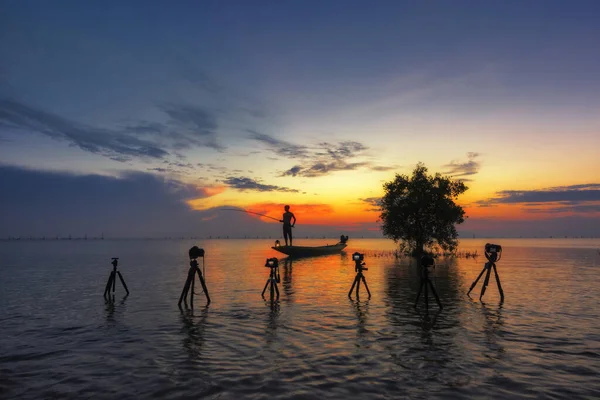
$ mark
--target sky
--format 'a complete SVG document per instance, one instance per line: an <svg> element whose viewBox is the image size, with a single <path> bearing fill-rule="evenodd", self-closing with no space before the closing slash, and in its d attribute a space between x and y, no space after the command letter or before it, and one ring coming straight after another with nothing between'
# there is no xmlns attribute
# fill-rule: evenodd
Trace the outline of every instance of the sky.
<svg viewBox="0 0 600 400"><path fill-rule="evenodd" d="M398 174L407 175L422 161L431 172L463 180L470 189L457 199L469 218L458 228L462 237L483 236L537 237L600 236L600 47L599 3L595 1L427 1L126 1L105 2L0 0L0 236L106 235L115 237L206 236L280 236L280 223L268 218L226 210L235 208L279 218L286 203L297 216L296 236L381 236L377 199L383 195L383 185Z"/></svg>

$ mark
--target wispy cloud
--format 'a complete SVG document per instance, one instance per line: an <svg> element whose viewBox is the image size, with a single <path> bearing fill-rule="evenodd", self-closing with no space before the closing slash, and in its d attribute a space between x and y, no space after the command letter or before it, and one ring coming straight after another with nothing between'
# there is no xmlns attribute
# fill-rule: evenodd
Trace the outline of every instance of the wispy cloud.
<svg viewBox="0 0 600 400"><path fill-rule="evenodd" d="M64 141L87 152L102 155L117 161L128 161L134 158L164 159L172 155L178 155L174 151L192 147L208 147L220 151L226 149L217 140L218 125L215 115L206 109L190 105L170 104L159 107L167 119L165 123L150 121L134 122L112 128L99 128L65 118L53 113L47 112L15 100L4 99L0 101L0 126L11 129L42 134L59 141Z"/></svg>
<svg viewBox="0 0 600 400"><path fill-rule="evenodd" d="M464 162L454 161L454 160L444 166L447 170L443 174L450 175L457 178L474 175L478 173L481 166L481 164L477 159L480 155L480 153L474 152L468 152L467 155L468 161ZM467 179L461 179L464 180L469 180Z"/></svg>
<svg viewBox="0 0 600 400"><path fill-rule="evenodd" d="M369 169L375 171L386 171L396 167L375 165L369 161L363 161L369 147L357 141L343 141L339 143L320 142L313 147L296 145L276 138L272 136L254 131L248 130L251 138L267 145L270 150L277 155L293 159L299 159L300 163L293 166L287 170L281 172L279 176L306 177L312 178L327 175L337 171L343 171L356 170L362 168Z"/></svg>
<svg viewBox="0 0 600 400"><path fill-rule="evenodd" d="M381 211L381 198L379 197L372 197L368 198L360 198L359 200L364 203L365 203L370 207L366 210L368 211Z"/></svg>
<svg viewBox="0 0 600 400"><path fill-rule="evenodd" d="M222 181L229 187L244 191L247 190L263 192L270 192L274 191L281 192L292 192L296 193L300 191L293 189L287 188L274 185L269 185L263 184L253 179L245 177L229 177Z"/></svg>
<svg viewBox="0 0 600 400"><path fill-rule="evenodd" d="M167 157L169 152L152 141L129 135L121 131L98 128L75 122L51 113L42 111L17 101L0 99L0 125L12 129L41 133L54 139L64 141L85 151L105 156L118 161L125 161L135 157L159 159Z"/></svg>
<svg viewBox="0 0 600 400"><path fill-rule="evenodd" d="M272 136L252 130L246 130L250 134L250 138L268 145L270 150L277 155L292 158L304 158L309 155L309 151L306 146L296 145L289 142L277 139Z"/></svg>
<svg viewBox="0 0 600 400"><path fill-rule="evenodd" d="M336 171L342 171L355 170L370 164L366 162L350 163L341 160L326 163L318 161L302 166L297 165L288 170L283 172L280 176L291 176L314 177L324 176Z"/></svg>

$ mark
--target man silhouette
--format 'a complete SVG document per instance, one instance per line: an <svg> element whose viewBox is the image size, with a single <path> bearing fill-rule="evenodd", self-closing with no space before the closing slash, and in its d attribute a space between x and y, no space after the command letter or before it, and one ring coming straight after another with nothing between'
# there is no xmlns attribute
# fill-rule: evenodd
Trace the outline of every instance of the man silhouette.
<svg viewBox="0 0 600 400"><path fill-rule="evenodd" d="M289 245L292 246L292 229L295 225L296 221L296 218L293 213L289 211L290 206L286 204L284 208L283 219L279 221L283 223L283 233L286 246L288 245L288 236L289 238ZM291 222L293 218L293 223Z"/></svg>

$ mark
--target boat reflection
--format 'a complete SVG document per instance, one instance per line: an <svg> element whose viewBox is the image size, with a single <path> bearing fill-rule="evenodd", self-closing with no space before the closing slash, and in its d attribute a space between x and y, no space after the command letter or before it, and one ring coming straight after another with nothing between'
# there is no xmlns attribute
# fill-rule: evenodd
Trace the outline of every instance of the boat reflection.
<svg viewBox="0 0 600 400"><path fill-rule="evenodd" d="M282 300L286 302L293 302L294 298L294 291L292 285L293 261L290 257L286 257L284 261L283 269L284 271L282 283L283 291L284 295Z"/></svg>

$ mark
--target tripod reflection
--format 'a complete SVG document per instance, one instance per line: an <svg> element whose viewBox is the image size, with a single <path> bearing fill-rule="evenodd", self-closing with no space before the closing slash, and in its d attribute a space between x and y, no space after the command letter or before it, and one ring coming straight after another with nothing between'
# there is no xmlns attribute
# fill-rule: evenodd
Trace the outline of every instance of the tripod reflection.
<svg viewBox="0 0 600 400"><path fill-rule="evenodd" d="M181 332L184 334L183 341L183 346L192 361L197 361L201 353L205 340L205 329L209 306L205 306L195 316L193 309L180 309L182 326Z"/></svg>

